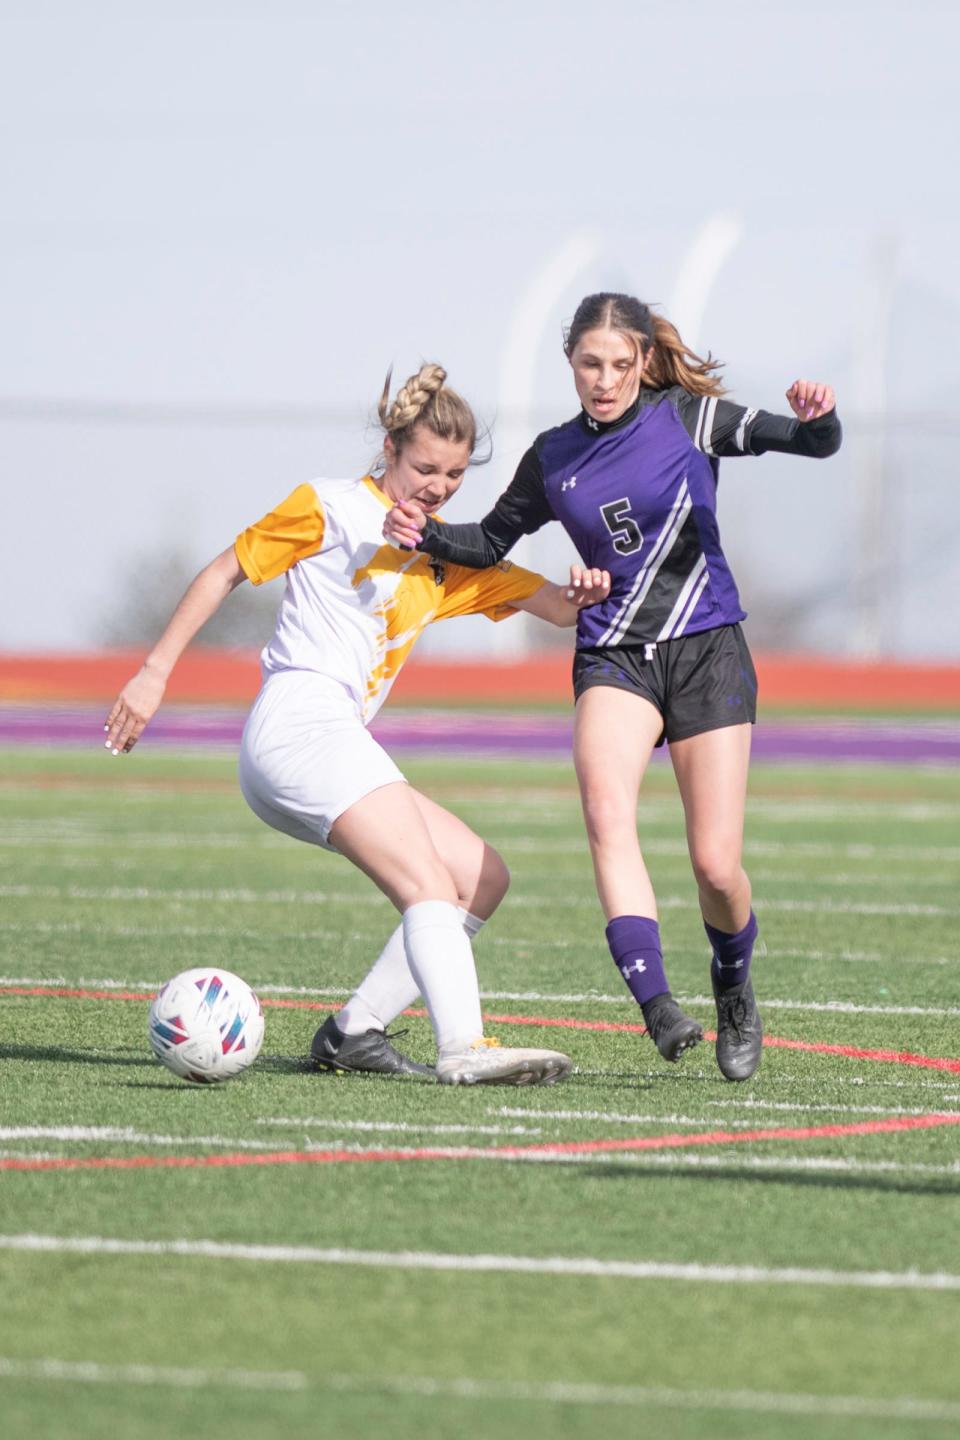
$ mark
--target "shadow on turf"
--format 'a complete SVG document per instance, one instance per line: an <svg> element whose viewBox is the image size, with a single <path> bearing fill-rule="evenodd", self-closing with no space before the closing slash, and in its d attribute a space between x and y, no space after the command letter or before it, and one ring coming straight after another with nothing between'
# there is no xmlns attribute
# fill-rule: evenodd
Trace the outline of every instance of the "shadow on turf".
<svg viewBox="0 0 960 1440"><path fill-rule="evenodd" d="M0 1045L0 1060L11 1059L45 1062L131 1066L155 1066L156 1062L152 1056L139 1054L124 1055L113 1052L77 1051L55 1046L40 1046Z"/></svg>
<svg viewBox="0 0 960 1440"><path fill-rule="evenodd" d="M946 1176L932 1177L927 1181L911 1181L883 1175L871 1176L832 1172L812 1173L764 1173L740 1167L732 1163L727 1166L694 1171L645 1168L641 1166L609 1164L597 1165L581 1164L575 1167L578 1175L588 1174L591 1178L602 1179L684 1180L702 1182L737 1182L762 1185L787 1185L799 1187L902 1194L911 1196L960 1195L960 1177L955 1181Z"/></svg>
<svg viewBox="0 0 960 1440"><path fill-rule="evenodd" d="M158 1061L150 1054L137 1051L131 1053L72 1050L64 1047L12 1045L0 1045L0 1060L22 1060L42 1063L71 1064L143 1068L157 1073ZM256 1062L256 1072L278 1075L312 1075L322 1079L336 1079L318 1069L309 1056L260 1056ZM420 1082L421 1077L382 1075L370 1076L351 1076L353 1080L400 1083ZM170 1088L170 1080L160 1079L154 1081L135 1080L124 1082L128 1088ZM216 1088L187 1086L187 1090Z"/></svg>

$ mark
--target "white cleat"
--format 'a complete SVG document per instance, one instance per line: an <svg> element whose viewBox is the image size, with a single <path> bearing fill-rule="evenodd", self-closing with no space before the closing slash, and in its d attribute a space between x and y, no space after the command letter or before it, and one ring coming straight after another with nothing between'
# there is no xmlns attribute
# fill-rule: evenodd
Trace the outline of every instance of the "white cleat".
<svg viewBox="0 0 960 1440"><path fill-rule="evenodd" d="M440 1056L436 1065L437 1083L453 1085L499 1084L510 1085L551 1085L569 1076L573 1068L572 1060L564 1054L549 1050L501 1047L497 1039L480 1038L462 1052Z"/></svg>

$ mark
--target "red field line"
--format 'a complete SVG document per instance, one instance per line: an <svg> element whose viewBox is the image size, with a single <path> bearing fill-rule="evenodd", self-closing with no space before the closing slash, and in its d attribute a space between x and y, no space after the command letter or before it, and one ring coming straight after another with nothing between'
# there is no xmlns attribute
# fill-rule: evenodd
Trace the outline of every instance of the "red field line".
<svg viewBox="0 0 960 1440"><path fill-rule="evenodd" d="M919 1116L894 1116L879 1120L808 1127L779 1127L734 1132L721 1130L634 1138L547 1143L525 1146L501 1146L485 1148L423 1148L411 1150L325 1151L289 1151L191 1156L102 1156L54 1159L0 1159L0 1170L26 1171L171 1168L227 1168L289 1164L314 1164L493 1159L523 1159L531 1156L576 1155L654 1151L704 1146L843 1138L918 1130L960 1124L960 1113Z"/></svg>
<svg viewBox="0 0 960 1440"><path fill-rule="evenodd" d="M960 1074L960 1059L926 1056L914 1053L798 1040L773 1036L764 1036L763 1046L883 1063L891 1063L938 1070ZM484 1022L543 1028L557 1028L588 1031L645 1034L645 1027L637 1024L578 1019L573 1017L551 1017L507 1014L484 1011ZM86 989L51 986L24 987L0 984L0 994L38 998L72 998L105 1000L150 1001L155 997L152 992ZM325 1012L335 1011L341 1007L331 1002L261 997L261 1004L266 1008L300 1009ZM427 1010L408 1008L403 1015L413 1018L426 1018ZM716 1040L716 1031L704 1030L705 1039Z"/></svg>

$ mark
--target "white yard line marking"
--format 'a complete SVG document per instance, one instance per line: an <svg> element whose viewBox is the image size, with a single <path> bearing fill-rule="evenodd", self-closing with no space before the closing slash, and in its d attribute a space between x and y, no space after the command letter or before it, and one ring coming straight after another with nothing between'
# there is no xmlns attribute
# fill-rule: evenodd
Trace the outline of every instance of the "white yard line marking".
<svg viewBox="0 0 960 1440"><path fill-rule="evenodd" d="M85 849L106 847L122 850L180 850L187 847L209 850L284 850L283 838L260 834L186 831L174 832L97 832L92 830L67 833L35 828L28 822L8 822L7 833L0 837L0 848L22 849L26 846ZM960 864L960 846L909 846L856 843L753 841L746 843L744 852L753 858L876 860L942 864ZM505 842L504 848L511 855L588 855L586 835L571 838L516 836ZM684 839L652 838L643 843L644 854L686 860L688 852ZM858 874L852 881L889 884L890 876ZM838 883L831 874L812 877L818 883ZM778 872L777 880L794 879Z"/></svg>
<svg viewBox="0 0 960 1440"><path fill-rule="evenodd" d="M408 1376L392 1378L330 1377L326 1384L332 1389L360 1392L383 1390L390 1394L413 1395L424 1398L453 1398L570 1405L625 1408L764 1413L828 1417L919 1420L953 1425L960 1417L960 1404L909 1397L893 1397L883 1400L872 1397L851 1395L833 1396L779 1392L716 1390L683 1390L667 1388L561 1382L524 1382L463 1379L447 1380Z"/></svg>
<svg viewBox="0 0 960 1440"><path fill-rule="evenodd" d="M702 1116L696 1117L672 1114L649 1115L634 1113L582 1110L553 1110L503 1106L489 1109L487 1113L505 1118L534 1119L553 1122L585 1122L613 1124L644 1124L648 1123L710 1125L711 1117ZM882 1106L859 1106L758 1101L732 1100L706 1100L707 1106L726 1106L749 1109L810 1113L920 1116L949 1113L942 1106L935 1109ZM752 1120L740 1120L731 1123L750 1126L756 1123Z"/></svg>
<svg viewBox="0 0 960 1440"><path fill-rule="evenodd" d="M908 1396L878 1397L739 1390L695 1390L551 1381L480 1380L468 1377L449 1379L411 1375L395 1376L347 1374L311 1375L298 1371L207 1370L140 1365L112 1365L51 1359L25 1360L0 1357L0 1379L68 1383L155 1386L176 1389L239 1388L246 1390L330 1392L352 1394L386 1394L399 1397L471 1400L573 1406L763 1413L861 1419L926 1421L951 1424L960 1420L960 1404Z"/></svg>
<svg viewBox="0 0 960 1440"><path fill-rule="evenodd" d="M745 1170L771 1172L814 1172L960 1178L960 1160L939 1165L919 1162L866 1161L849 1157L822 1156L818 1157L731 1156L680 1153L647 1153L625 1152L621 1154L583 1154L549 1157L552 1161L565 1163L617 1165L627 1164L635 1168L684 1169L710 1169L722 1172L731 1171L738 1175Z"/></svg>
<svg viewBox="0 0 960 1440"><path fill-rule="evenodd" d="M450 1124L421 1124L406 1122L390 1122L351 1120L333 1120L323 1117L269 1117L256 1119L256 1125L309 1129L318 1127L329 1130L346 1130L360 1132L379 1132L429 1134L479 1134L496 1135L527 1134L538 1135L542 1133L541 1127Z"/></svg>
<svg viewBox="0 0 960 1440"><path fill-rule="evenodd" d="M50 1359L27 1361L0 1357L0 1379L51 1381L55 1382L122 1385L154 1385L177 1389L193 1389L217 1387L240 1388L247 1390L298 1391L308 1388L308 1377L301 1372L261 1372L238 1369L210 1370L162 1367L150 1365L107 1365L94 1362L72 1362Z"/></svg>
<svg viewBox="0 0 960 1440"><path fill-rule="evenodd" d="M363 892L323 892L314 890L231 888L196 888L131 886L91 887L23 884L0 886L0 898L15 898L75 901L157 901L267 905L382 905L382 896ZM754 907L761 911L796 913L907 916L960 916L960 907L915 903L772 899L759 899ZM593 905L595 901L585 893L568 895L512 897L512 907L533 910L565 908ZM688 911L698 909L698 902L691 897L668 895L659 900L661 909Z"/></svg>
<svg viewBox="0 0 960 1440"><path fill-rule="evenodd" d="M803 1012L860 1015L907 1015L932 1018L960 1016L960 1006L928 1006L864 1005L846 1001L818 1001L799 999L762 997L762 1009L794 1010ZM638 1013L627 995L592 992L565 993L557 992L480 990L480 997L485 1001L520 1003L619 1005L632 1019ZM0 986L36 986L87 987L101 989L156 991L164 981L160 978L119 980L115 978L78 977L73 979L61 976L35 977L0 976ZM314 987L271 984L254 984L258 994L297 997L338 998L351 993L346 987ZM675 992L685 1004L714 1007L713 996ZM132 927L129 933L142 935L148 932Z"/></svg>
<svg viewBox="0 0 960 1440"><path fill-rule="evenodd" d="M258 1124L300 1127L346 1128L367 1131L396 1131L414 1133L498 1133L498 1127L474 1127L458 1125L421 1125L406 1123L351 1121L332 1122L321 1117L311 1119L285 1119L257 1120ZM705 1126L711 1123L710 1118L671 1114L658 1114L622 1116L609 1116L588 1112L559 1112L523 1110L510 1111L506 1108L493 1112L508 1117L513 1114L528 1119L606 1119L643 1124L668 1124ZM753 1119L730 1123L754 1126ZM918 1113L944 1113L941 1111L923 1111ZM879 1113L891 1113L881 1108ZM518 1126L517 1131L523 1131L525 1127Z"/></svg>
<svg viewBox="0 0 960 1440"><path fill-rule="evenodd" d="M74 1126L52 1127L25 1126L21 1127L0 1127L0 1140L47 1139L74 1142L98 1141L121 1144L137 1144L159 1146L203 1146L228 1149L273 1150L277 1148L275 1142L230 1137L218 1135L204 1136L157 1134L138 1132L129 1127L94 1127Z"/></svg>
<svg viewBox="0 0 960 1440"><path fill-rule="evenodd" d="M190 925L165 926L109 924L92 917L89 922L69 921L0 921L0 933L19 935L44 934L91 934L143 938L203 938L262 939L263 930L227 925L198 926ZM842 950L834 952L798 947L794 948L769 948L766 955L771 959L795 959L849 963L888 963L890 956L876 952ZM546 939L527 937L520 939L484 934L480 942L484 947L491 946L517 951L583 949L580 941L559 937ZM320 929L300 928L289 930L270 929L273 939L288 938L301 945L311 941L329 941L330 931L328 927ZM899 954L897 965L956 966L956 956ZM544 999L573 1002L592 1000L598 1003L625 1003L625 995L587 994L543 995ZM318 995L350 993L342 989L275 986L275 993ZM535 992L487 992L490 998L517 999L542 998ZM63 978L30 982L18 980L0 983L68 983ZM93 984L124 986L118 981L76 982ZM351 938L360 940L366 938L358 932L351 932ZM159 984L155 981L129 982L135 985Z"/></svg>
<svg viewBox="0 0 960 1440"><path fill-rule="evenodd" d="M599 1259L592 1257L536 1257L508 1255L370 1251L349 1249L225 1243L208 1240L124 1240L107 1237L68 1237L22 1234L0 1236L0 1249L33 1253L66 1253L102 1256L157 1255L270 1263L339 1265L369 1268L448 1272L547 1274L566 1277L642 1279L670 1279L697 1283L786 1285L947 1292L960 1291L960 1274L941 1272L844 1271L827 1268L776 1267L690 1264Z"/></svg>

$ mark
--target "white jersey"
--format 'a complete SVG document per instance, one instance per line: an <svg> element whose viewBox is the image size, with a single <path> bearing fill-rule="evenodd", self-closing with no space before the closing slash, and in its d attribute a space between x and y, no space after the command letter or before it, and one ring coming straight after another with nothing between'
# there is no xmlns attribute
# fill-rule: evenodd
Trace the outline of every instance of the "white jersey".
<svg viewBox="0 0 960 1440"><path fill-rule="evenodd" d="M281 671L300 670L322 675L340 685L352 698L365 724L377 713L420 632L433 620L480 612L497 621L514 612L511 602L528 598L544 584L543 577L506 562L481 571L396 549L381 538L384 518L392 503L369 475L363 479L323 479L299 486L275 509L240 534L234 545L242 570L255 585L285 574L286 585L274 635L260 654L264 678Z"/></svg>

